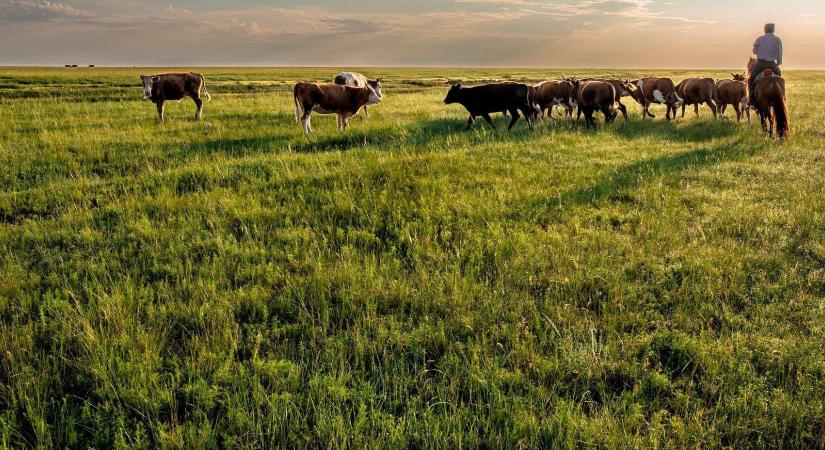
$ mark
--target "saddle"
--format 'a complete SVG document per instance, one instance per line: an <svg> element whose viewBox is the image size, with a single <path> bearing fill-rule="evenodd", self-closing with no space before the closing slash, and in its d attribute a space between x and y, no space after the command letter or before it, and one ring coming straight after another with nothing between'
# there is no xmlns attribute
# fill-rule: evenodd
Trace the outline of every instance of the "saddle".
<svg viewBox="0 0 825 450"><path fill-rule="evenodd" d="M754 82L755 83L763 79L764 78L774 77L775 75L773 70L771 69L765 69L755 77Z"/></svg>

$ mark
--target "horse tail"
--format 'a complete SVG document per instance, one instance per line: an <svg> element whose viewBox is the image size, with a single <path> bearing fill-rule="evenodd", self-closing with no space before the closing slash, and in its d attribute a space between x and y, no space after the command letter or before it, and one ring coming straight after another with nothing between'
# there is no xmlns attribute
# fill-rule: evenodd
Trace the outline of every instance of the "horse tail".
<svg viewBox="0 0 825 450"><path fill-rule="evenodd" d="M790 137L790 131L789 114L786 100L782 94L783 93L777 91L772 102L776 123L777 133L780 139L786 138Z"/></svg>

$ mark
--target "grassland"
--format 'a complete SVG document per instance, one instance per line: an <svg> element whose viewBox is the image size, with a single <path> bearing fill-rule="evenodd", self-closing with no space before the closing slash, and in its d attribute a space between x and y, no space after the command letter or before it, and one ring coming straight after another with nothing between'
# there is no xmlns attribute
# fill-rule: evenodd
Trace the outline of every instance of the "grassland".
<svg viewBox="0 0 825 450"><path fill-rule="evenodd" d="M465 112L441 104L448 80L537 80L562 74L554 71L418 69L364 70L386 78L385 103L370 110L370 119L353 119L348 134L337 134L334 117L314 117L315 136L306 140L294 120L290 89L295 80L328 80L334 69L204 69L214 101L206 104L204 123L194 122L192 102L168 105L166 125L157 124L153 104L140 101L139 69L0 69L0 445L9 447L322 448L825 447L825 133L822 126L825 79L819 72L787 73L794 136L782 145L766 138L756 126L713 120L708 111L671 122L641 120L639 106L631 105L631 121L589 130L567 121L545 122L530 133L523 122L510 133L482 126L464 133ZM563 74L638 76L646 72L567 71ZM657 72L681 79L687 72Z"/></svg>

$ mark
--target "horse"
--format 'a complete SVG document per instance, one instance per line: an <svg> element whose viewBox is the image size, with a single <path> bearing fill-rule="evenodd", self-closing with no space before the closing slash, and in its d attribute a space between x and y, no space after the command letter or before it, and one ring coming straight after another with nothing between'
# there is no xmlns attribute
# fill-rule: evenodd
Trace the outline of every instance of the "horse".
<svg viewBox="0 0 825 450"><path fill-rule="evenodd" d="M780 140L790 136L790 129L789 116L786 99L785 80L778 76L774 76L771 70L766 70L765 73L758 75L754 89L754 94L756 102L756 109L760 116L761 124L763 129L773 138L774 132L774 123L776 126L776 132ZM752 56L747 67L749 73L757 63L756 59Z"/></svg>

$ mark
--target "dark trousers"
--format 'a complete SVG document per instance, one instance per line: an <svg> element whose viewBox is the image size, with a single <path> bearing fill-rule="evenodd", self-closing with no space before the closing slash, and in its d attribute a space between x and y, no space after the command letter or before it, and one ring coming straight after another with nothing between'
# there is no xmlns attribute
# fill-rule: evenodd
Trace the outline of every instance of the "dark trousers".
<svg viewBox="0 0 825 450"><path fill-rule="evenodd" d="M751 99L754 99L755 91L756 79L758 75L762 73L766 69L772 69L775 75L781 76L781 70L775 61L759 60L752 71L750 75L749 84L750 95Z"/></svg>

